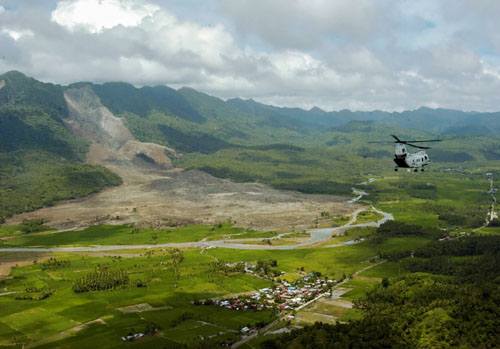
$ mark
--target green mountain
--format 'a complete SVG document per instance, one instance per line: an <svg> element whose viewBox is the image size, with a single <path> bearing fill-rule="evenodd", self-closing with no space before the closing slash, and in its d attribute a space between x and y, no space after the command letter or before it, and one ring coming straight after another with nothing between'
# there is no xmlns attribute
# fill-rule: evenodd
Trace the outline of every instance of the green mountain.
<svg viewBox="0 0 500 349"><path fill-rule="evenodd" d="M121 114L126 112L135 114L145 118L154 110L167 114L170 114L188 121L200 123L204 121L204 117L191 107L184 97L175 90L165 86L144 87L137 89L132 85L125 83L118 82L116 83L107 83L100 85L91 85L94 92L100 97L101 103L110 109L115 114Z"/></svg>
<svg viewBox="0 0 500 349"><path fill-rule="evenodd" d="M334 119L329 119L323 115L326 112L321 111L317 114L311 114L299 108L280 108L259 103L251 99L249 100L244 100L237 98L228 100L227 104L243 112L256 115L263 117L266 121L260 122L262 126L278 127L287 128L302 133L318 130L323 126L331 126L335 124L329 123L330 120L334 122Z"/></svg>
<svg viewBox="0 0 500 349"><path fill-rule="evenodd" d="M105 186L121 184L121 179L105 168L83 164L89 143L85 140L75 138L68 130L63 121L68 111L62 87L37 81L17 72L10 72L0 76L3 86L0 90L0 221L13 214L32 210L55 203L61 200L70 199L91 194L100 190Z"/></svg>
<svg viewBox="0 0 500 349"><path fill-rule="evenodd" d="M48 83L44 83L36 80L16 71L10 71L0 76L0 81L3 81L4 86L0 90L0 105L21 106L38 106L43 107L55 115L67 116L68 110L66 102L63 95L63 89L61 86Z"/></svg>
<svg viewBox="0 0 500 349"><path fill-rule="evenodd" d="M318 108L307 110L296 108L282 108L263 104L255 101L236 98L225 101L189 88L182 88L177 91L163 86L137 88L127 83L106 83L102 85L90 85L103 104L115 114L126 118L131 132L140 140L170 146L183 153L196 153L211 154L224 149L237 149L242 147L285 143L308 147L313 146L327 146L350 151L365 157L372 153L366 151L366 141L384 141L391 133L410 138L443 136L484 135L495 138L500 132L500 113L479 113L440 109L421 108L417 110L391 113L380 111L363 112L344 110L336 112L326 112ZM386 147L384 151L375 149L374 154L385 155L394 149Z"/></svg>
<svg viewBox="0 0 500 349"><path fill-rule="evenodd" d="M290 125L301 126L304 131L312 130L318 130L322 128L340 126L353 121L376 121L388 125L425 131L438 135L452 134L461 135L486 135L495 136L500 133L500 113L489 113L467 112L445 109L434 109L422 107L417 110L391 113L376 110L367 112L346 110L327 112L315 107L308 111L298 108L280 108L259 103L252 100L244 100L237 98L228 100L227 103L245 112L266 116L270 119L277 119L288 122Z"/></svg>
<svg viewBox="0 0 500 349"><path fill-rule="evenodd" d="M495 136L500 133L500 123L499 119L500 113L487 113L465 112L455 110L439 109L433 109L422 107L417 110L390 114L384 122L405 127L409 127L428 131L437 134L477 135L488 135Z"/></svg>
<svg viewBox="0 0 500 349"><path fill-rule="evenodd" d="M282 188L311 192L345 194L357 177L392 168L393 144L367 144L371 141L392 141L390 135L395 134L403 138L443 138L443 142L429 151L433 161L440 163L485 162L499 159L500 113L482 113L426 108L398 113L378 111L363 112L346 110L327 112L320 109L281 108L238 98L226 101L189 88L173 89L163 86L137 88L130 84L118 82L95 84L84 82L72 84L67 87L41 82L17 72L9 72L0 76L0 172L0 217L54 203L60 200L86 195L99 190L105 186L120 184L120 179L104 168L83 164L90 141L76 138L71 134L65 123L69 110L64 94L67 89L89 86L103 105L122 120L137 140L168 146L183 154L183 158L174 160L178 166L203 170L217 176L243 181L260 181Z"/></svg>

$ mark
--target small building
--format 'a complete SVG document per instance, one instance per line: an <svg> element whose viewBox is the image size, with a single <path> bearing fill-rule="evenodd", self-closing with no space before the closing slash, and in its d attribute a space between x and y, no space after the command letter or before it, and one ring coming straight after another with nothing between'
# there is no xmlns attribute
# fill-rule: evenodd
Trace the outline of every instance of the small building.
<svg viewBox="0 0 500 349"><path fill-rule="evenodd" d="M243 333L248 333L249 332L249 328L247 327L245 327L241 329L240 332Z"/></svg>

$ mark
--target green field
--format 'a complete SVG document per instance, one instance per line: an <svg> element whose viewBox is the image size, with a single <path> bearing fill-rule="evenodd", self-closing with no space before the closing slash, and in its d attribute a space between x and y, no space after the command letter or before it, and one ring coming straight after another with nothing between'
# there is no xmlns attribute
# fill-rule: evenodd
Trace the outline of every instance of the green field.
<svg viewBox="0 0 500 349"><path fill-rule="evenodd" d="M229 336L234 336L236 331L249 324L261 321L269 321L271 314L267 312L239 312L212 306L195 306L190 303L194 300L269 287L270 282L243 274L227 275L212 272L209 265L214 259L210 255L200 254L200 250L194 249L183 252L184 258L177 267L172 266L169 252L149 251L146 257L119 258L86 256L66 254L53 254L56 259L70 260L70 266L43 271L43 262L13 269L11 273L11 279L1 281L2 286L17 293L0 297L0 324L1 343L13 343L14 339L20 343L35 342L93 320L100 319L87 329L84 325L77 336L63 339L61 343L67 343L73 347L85 347L91 337L95 344L102 339L110 346L121 346L120 338L133 329L143 332L148 320L162 329L161 333L150 339L144 339L144 344L151 340L160 344L172 342L188 344L198 342L199 335L206 336L223 332ZM74 293L71 288L75 280L95 270L111 270L126 269L132 280L139 278L145 283L145 287L128 286L110 291ZM152 308L140 313L122 313L119 308L147 302ZM30 296L36 296L49 289L53 295L43 300L15 299ZM79 342L85 332L88 341ZM57 341L47 346L61 345Z"/></svg>
<svg viewBox="0 0 500 349"><path fill-rule="evenodd" d="M371 222L376 222L383 218L383 215L373 211L367 210L368 211L363 211L359 213L358 212L357 218L354 224L366 223Z"/></svg>
<svg viewBox="0 0 500 349"><path fill-rule="evenodd" d="M228 222L215 226L189 226L177 228L155 230L147 228L141 229L126 225L98 225L90 227L80 231L64 231L51 234L43 233L20 234L15 227L0 228L0 234L6 237L11 236L15 238L0 241L0 246L6 247L11 246L79 246L102 245L120 245L143 244L171 243L195 241L199 241L206 237L212 239L219 239L244 232L246 229L231 226ZM270 236L274 234L251 231L244 234L259 236L259 235ZM238 238L243 235L237 235Z"/></svg>
<svg viewBox="0 0 500 349"><path fill-rule="evenodd" d="M47 348L57 346L86 347L92 343L99 343L106 347L116 347L124 345L164 346L181 344L194 345L204 337L219 341L239 338L238 329L260 322L268 322L273 318L270 312L242 312L214 306L196 306L191 303L196 299L203 299L250 291L270 286L271 282L246 274L214 271L212 263L218 260L224 263L243 262L255 263L259 260L276 260L278 269L285 273L281 278L293 281L298 277L297 270L301 269L339 279L371 264L371 260L380 252L401 251L429 240L422 238L409 237L389 239L381 244L373 246L366 242L353 246L282 251L208 249L201 253L200 249L187 249L182 252L183 259L175 264L172 249L128 250L124 257L101 255L97 253L51 253L52 257L68 263L58 266L49 266L43 257L29 265L12 269L9 279L0 281L0 286L12 294L0 296L0 342L4 345L18 343L36 343ZM5 240L4 243L19 240L21 245L39 244L44 246L63 245L69 241L65 234L72 235L72 244L77 245L117 243L123 237L144 234L130 234L131 227L117 226L98 226L79 232L41 233ZM106 291L75 293L71 289L77 280L92 272L126 270L130 280L129 285ZM209 235L242 232L239 228L224 225L212 231L212 226L186 227L172 230L176 241L202 238L203 234ZM123 343L120 338L128 334L143 331L149 322L162 330L153 336ZM123 313L119 308L146 303L148 308L142 312ZM14 228L3 228L2 234L18 234ZM367 289L362 285L353 285L360 295ZM135 287L137 279L146 287ZM51 296L41 299L41 295L48 292Z"/></svg>
<svg viewBox="0 0 500 349"><path fill-rule="evenodd" d="M476 172L469 170L464 173L444 173L436 171L420 173L416 176L412 173L402 173L397 176L387 176L379 178L365 187L370 194L367 199L374 201L377 208L392 213L397 220L412 224L445 228L449 230L457 228L463 229L480 227L484 222L488 207L491 203L491 197L485 193L490 189L485 174L489 170L484 170Z"/></svg>

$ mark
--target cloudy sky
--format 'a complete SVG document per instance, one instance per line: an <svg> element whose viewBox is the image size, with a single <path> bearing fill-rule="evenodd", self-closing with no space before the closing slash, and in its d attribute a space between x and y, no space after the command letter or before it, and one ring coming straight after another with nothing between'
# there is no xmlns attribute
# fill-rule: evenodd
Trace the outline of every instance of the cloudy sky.
<svg viewBox="0 0 500 349"><path fill-rule="evenodd" d="M198 0L0 0L0 73L15 69L41 80L64 84L79 81L127 81L137 86L163 84L176 88L188 86L225 99L234 97L251 98L271 105L309 107L318 106L326 110L392 110L415 109L422 106L484 111L500 111L500 1L490 0Z"/></svg>

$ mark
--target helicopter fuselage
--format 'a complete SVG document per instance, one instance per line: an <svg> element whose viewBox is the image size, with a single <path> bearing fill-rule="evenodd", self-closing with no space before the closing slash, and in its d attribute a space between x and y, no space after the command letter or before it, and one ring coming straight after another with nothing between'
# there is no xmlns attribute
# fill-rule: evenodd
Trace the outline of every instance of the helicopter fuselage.
<svg viewBox="0 0 500 349"><path fill-rule="evenodd" d="M422 168L430 163L429 157L425 151L420 151L416 153L408 153L404 144L397 144L396 146L394 162L395 162L397 167L406 168Z"/></svg>

